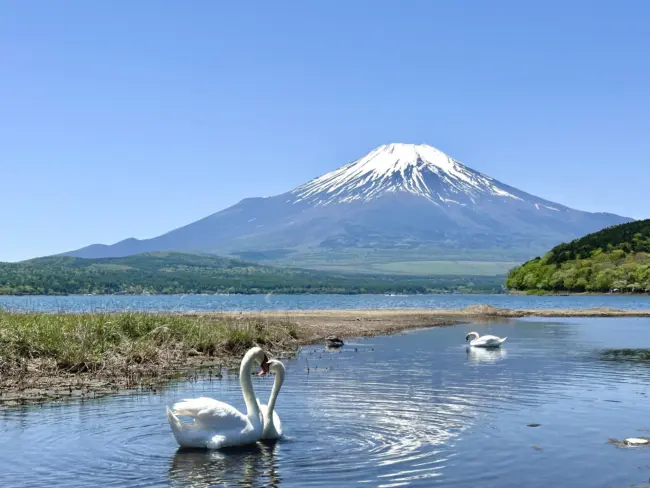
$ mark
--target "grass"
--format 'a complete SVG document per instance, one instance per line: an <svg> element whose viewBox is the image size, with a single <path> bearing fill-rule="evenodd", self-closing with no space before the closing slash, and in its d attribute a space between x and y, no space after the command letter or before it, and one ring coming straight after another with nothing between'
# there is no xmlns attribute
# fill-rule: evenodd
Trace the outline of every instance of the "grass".
<svg viewBox="0 0 650 488"><path fill-rule="evenodd" d="M210 358L240 357L250 346L259 345L270 351L296 346L297 330L287 321L230 315L186 315L137 313L97 314L21 314L0 311L0 377L46 372L87 373L116 372L131 367L154 370L180 366L195 357Z"/></svg>
<svg viewBox="0 0 650 488"><path fill-rule="evenodd" d="M498 261L494 262L482 261L404 261L373 265L374 270L388 273L429 276L453 275L472 276L495 276L506 275L508 271L520 263L508 261Z"/></svg>
<svg viewBox="0 0 650 488"><path fill-rule="evenodd" d="M310 250L304 250L284 256L265 258L261 256L259 261L267 264L296 267L331 272L352 274L375 274L428 277L449 276L504 276L513 268L534 254L524 252L518 253L508 253L498 249L481 251L464 250L454 251L427 246L421 248L409 249L374 249L346 248L331 250L326 254Z"/></svg>

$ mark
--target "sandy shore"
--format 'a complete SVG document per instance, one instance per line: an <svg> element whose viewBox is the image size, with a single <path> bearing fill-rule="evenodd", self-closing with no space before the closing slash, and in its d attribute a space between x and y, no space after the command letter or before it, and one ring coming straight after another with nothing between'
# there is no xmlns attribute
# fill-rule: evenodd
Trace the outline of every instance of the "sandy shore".
<svg viewBox="0 0 650 488"><path fill-rule="evenodd" d="M295 342L268 350L270 354L279 357L287 357L295 353L299 346L324 343L327 336L334 335L344 338L363 337L394 334L410 329L456 325L460 323L486 323L501 321L505 318L534 317L650 317L650 310L624 310L605 308L574 310L563 309L551 310L520 310L500 309L485 304L458 310L327 310L220 313L231 318L242 318L255 317L271 321L279 320L294 325L296 332ZM155 392L173 379L195 378L199 376L219 377L223 368L236 366L240 358L197 355L189 358L183 368L158 369L135 365L128 371L107 371L102 375L82 373L63 373L55 375L27 374L18 378L1 378L0 408L75 398L94 398L116 393ZM218 315L215 313L184 314L185 315Z"/></svg>
<svg viewBox="0 0 650 488"><path fill-rule="evenodd" d="M459 309L429 309L354 310L356 309L337 310L277 311L253 312L241 312L242 315L247 315L272 318L281 318L294 322L307 332L314 328L315 339L320 338L318 332L325 328L332 334L338 334L344 336L360 336L390 334L404 329L430 326L451 325L461 321L476 321L481 319L531 317L650 317L650 310L627 310L611 308L571 309L507 309L494 307L490 305L477 305Z"/></svg>

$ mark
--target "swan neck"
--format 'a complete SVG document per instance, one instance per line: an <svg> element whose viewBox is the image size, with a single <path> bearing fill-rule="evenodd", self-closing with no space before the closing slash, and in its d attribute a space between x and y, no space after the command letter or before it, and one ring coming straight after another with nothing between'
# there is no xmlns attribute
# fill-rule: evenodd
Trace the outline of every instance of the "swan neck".
<svg viewBox="0 0 650 488"><path fill-rule="evenodd" d="M281 388L285 375L285 371L283 367L278 369L276 373L274 382L268 404L268 412L267 417L272 418L273 411L275 406L276 400Z"/></svg>
<svg viewBox="0 0 650 488"><path fill-rule="evenodd" d="M260 411L256 395L254 391L251 375L251 371L255 354L255 352L249 351L242 360L240 367L240 383L244 399L247 409L247 415L251 421L256 418L259 422L260 416Z"/></svg>

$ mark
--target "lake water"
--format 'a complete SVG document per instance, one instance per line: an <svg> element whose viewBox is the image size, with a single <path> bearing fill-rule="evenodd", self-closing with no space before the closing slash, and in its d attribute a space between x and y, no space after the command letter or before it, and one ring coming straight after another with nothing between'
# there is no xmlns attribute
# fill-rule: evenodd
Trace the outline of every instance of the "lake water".
<svg viewBox="0 0 650 488"><path fill-rule="evenodd" d="M64 312L165 311L185 312L189 311L278 310L340 309L458 309L477 304L490 304L497 307L524 309L531 309L612 307L624 309L650 309L650 296L525 296L503 295L372 295L270 295L171 295L149 296L102 296L24 297L0 296L0 307L10 310L27 311Z"/></svg>
<svg viewBox="0 0 650 488"><path fill-rule="evenodd" d="M650 447L619 448L607 439L650 435L650 364L609 359L606 348L650 348L650 319L627 318L603 319L504 319L485 325L444 327L349 342L340 352L326 352L320 347L306 349L294 360L286 360L287 376L277 403L286 437L275 444L225 452L180 451L167 424L164 406L182 398L209 395L244 409L237 376L226 376L220 380L176 383L154 395L128 395L64 404L0 411L0 487L30 487L285 487L409 486L418 487L623 487L647 485L650 474ZM509 337L500 351L466 350L463 337L471 329ZM254 377L255 389L265 403L274 379Z"/></svg>

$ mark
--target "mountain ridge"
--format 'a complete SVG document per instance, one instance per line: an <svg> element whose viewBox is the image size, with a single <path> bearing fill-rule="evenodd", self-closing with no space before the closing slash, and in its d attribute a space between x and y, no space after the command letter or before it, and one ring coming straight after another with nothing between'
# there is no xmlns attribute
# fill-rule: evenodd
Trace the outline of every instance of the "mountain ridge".
<svg viewBox="0 0 650 488"><path fill-rule="evenodd" d="M448 255L466 256L470 260L479 255L486 259L525 260L554 245L609 226L634 220L613 214L583 212L532 195L471 169L437 149L426 145L394 143L378 147L361 158L276 196L247 198L230 207L151 239L138 240L130 238L111 245L96 244L64 254L85 258L117 257L146 252L177 250L239 256L243 253L275 251L285 257L266 261L281 264L317 267L367 261L373 250L387 250L387 260L433 258Z"/></svg>

